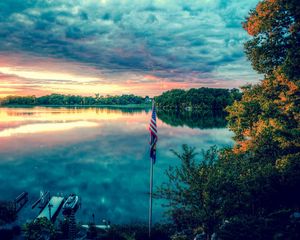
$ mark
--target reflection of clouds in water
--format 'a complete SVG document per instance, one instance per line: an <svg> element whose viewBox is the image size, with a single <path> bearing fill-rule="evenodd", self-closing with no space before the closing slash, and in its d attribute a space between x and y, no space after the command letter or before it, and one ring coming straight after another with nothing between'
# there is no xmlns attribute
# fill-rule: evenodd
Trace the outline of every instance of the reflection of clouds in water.
<svg viewBox="0 0 300 240"><path fill-rule="evenodd" d="M74 129L74 128L97 127L98 125L97 123L85 121L77 121L79 122L57 123L43 123L33 124L23 125L19 127L13 128L3 129L5 130L0 131L0 137L8 137L20 134L28 134L41 133L61 131L66 131Z"/></svg>
<svg viewBox="0 0 300 240"><path fill-rule="evenodd" d="M38 197L39 191L44 188L54 194L62 192L66 194L74 192L79 194L82 199L82 206L77 215L80 220L84 222L91 220L91 215L94 213L98 221L105 217L115 223L130 222L136 220L147 221L149 168L148 147L149 134L146 128L149 121L150 115L142 112L132 115L119 113L120 120L109 121L103 120L98 120L99 127L85 128L74 128L68 131L63 131L58 134L48 133L39 133L31 134L21 137L2 138L1 143L7 141L6 145L12 145L10 149L5 151L0 148L0 181L6 183L0 185L0 193L5 193L2 197L13 198L22 191L29 191L31 198ZM154 181L155 187L165 180L164 171L169 165L178 164L178 160L168 150L172 148L180 151L180 146L185 143L195 146L200 150L202 148L206 149L213 144L220 146L232 144L230 132L226 129L190 129L186 127L173 127L159 122L158 160L155 166L154 175ZM154 204L154 219L160 219L163 210L155 199ZM52 143L39 148L36 144L43 141ZM34 217L32 210L24 211L24 215ZM128 122L123 120L128 118Z"/></svg>
<svg viewBox="0 0 300 240"><path fill-rule="evenodd" d="M88 120L92 121L101 120L110 120L127 119L131 119L130 116L134 115L136 116L135 120L141 119L141 115L142 116L146 115L141 113L135 114L135 112L126 112L126 110L101 108L53 108L35 107L33 108L0 108L0 124L12 122L32 122L30 121L38 122L43 121L52 122L75 121Z"/></svg>

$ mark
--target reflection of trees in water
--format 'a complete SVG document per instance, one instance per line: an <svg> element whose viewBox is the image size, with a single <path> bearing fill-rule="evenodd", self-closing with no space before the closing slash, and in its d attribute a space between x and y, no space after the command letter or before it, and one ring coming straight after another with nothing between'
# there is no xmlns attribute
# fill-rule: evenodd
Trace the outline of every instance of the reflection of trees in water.
<svg viewBox="0 0 300 240"><path fill-rule="evenodd" d="M117 107L109 106L105 106L103 107L96 107L96 110L102 112L100 111L104 112L103 111L111 113L121 112L124 113L138 113L145 112L147 113L152 110L151 109L150 107L143 108L137 107L121 107L115 106Z"/></svg>
<svg viewBox="0 0 300 240"><path fill-rule="evenodd" d="M73 106L63 106L55 107L43 106L47 113L54 114L63 114L70 113L68 114L77 113L83 113L88 110L94 110L97 114L106 113L120 113L125 114L132 115L136 113L140 113L144 112L149 113L150 110L151 112L151 108L149 107L142 108L142 107L130 107L108 106L97 106L93 107L89 106L81 106L77 107ZM35 107L36 106L33 106L29 107L6 107L13 110L18 109L28 109L28 111L8 111L5 113L9 116L31 116L37 114L41 114L39 113L43 110L36 111L32 111Z"/></svg>
<svg viewBox="0 0 300 240"><path fill-rule="evenodd" d="M191 128L198 128L202 129L209 128L222 128L226 127L227 123L226 118L225 120L226 114L227 113L221 112L216 113L212 112L208 112L202 113L204 112L182 111L171 111L159 110L157 113L158 118L163 121L163 122L172 126L187 126Z"/></svg>

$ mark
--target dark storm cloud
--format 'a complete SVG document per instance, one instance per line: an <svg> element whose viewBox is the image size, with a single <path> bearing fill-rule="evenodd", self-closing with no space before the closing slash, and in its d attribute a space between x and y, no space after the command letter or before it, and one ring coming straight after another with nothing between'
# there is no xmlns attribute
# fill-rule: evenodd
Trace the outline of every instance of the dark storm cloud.
<svg viewBox="0 0 300 240"><path fill-rule="evenodd" d="M167 77L176 81L179 75L196 72L199 78L209 78L213 77L218 68L230 64L243 65L245 61L242 44L248 38L241 27L241 23L249 10L255 6L258 0L244 1L213 0L193 1L147 1L135 0L121 1L78 0L74 1L60 0L53 1L31 0L13 0L0 3L0 51L25 52L39 56L59 58L70 61L76 61L113 72L133 72L146 73L150 71L160 71L160 77ZM248 72L251 73L250 66Z"/></svg>

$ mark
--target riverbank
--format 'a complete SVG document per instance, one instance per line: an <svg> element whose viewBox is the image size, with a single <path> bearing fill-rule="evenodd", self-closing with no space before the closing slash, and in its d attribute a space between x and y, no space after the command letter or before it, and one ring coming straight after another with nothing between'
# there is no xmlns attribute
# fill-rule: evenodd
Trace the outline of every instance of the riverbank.
<svg viewBox="0 0 300 240"><path fill-rule="evenodd" d="M75 108L116 108L128 108L145 109L151 108L151 104L136 104L118 105L106 105L102 104L96 105L80 105L76 104L72 105L22 105L16 104L18 105L13 104L15 105L0 105L0 108L25 108L44 107L52 107Z"/></svg>

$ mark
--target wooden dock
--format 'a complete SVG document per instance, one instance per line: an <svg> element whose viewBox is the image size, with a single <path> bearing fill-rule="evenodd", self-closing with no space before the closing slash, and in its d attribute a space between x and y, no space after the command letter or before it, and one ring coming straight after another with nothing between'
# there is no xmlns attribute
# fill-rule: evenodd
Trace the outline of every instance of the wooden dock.
<svg viewBox="0 0 300 240"><path fill-rule="evenodd" d="M28 192L22 192L14 201L14 203L13 201L14 207L16 212L19 212L28 201Z"/></svg>
<svg viewBox="0 0 300 240"><path fill-rule="evenodd" d="M41 211L39 215L36 217L39 218L45 217L49 220L53 222L55 221L65 200L63 197L53 196L50 200Z"/></svg>
<svg viewBox="0 0 300 240"><path fill-rule="evenodd" d="M44 193L42 191L40 197L37 201L36 201L33 203L31 208L33 209L37 206L39 206L39 208L43 209L50 200L50 194L48 191Z"/></svg>

